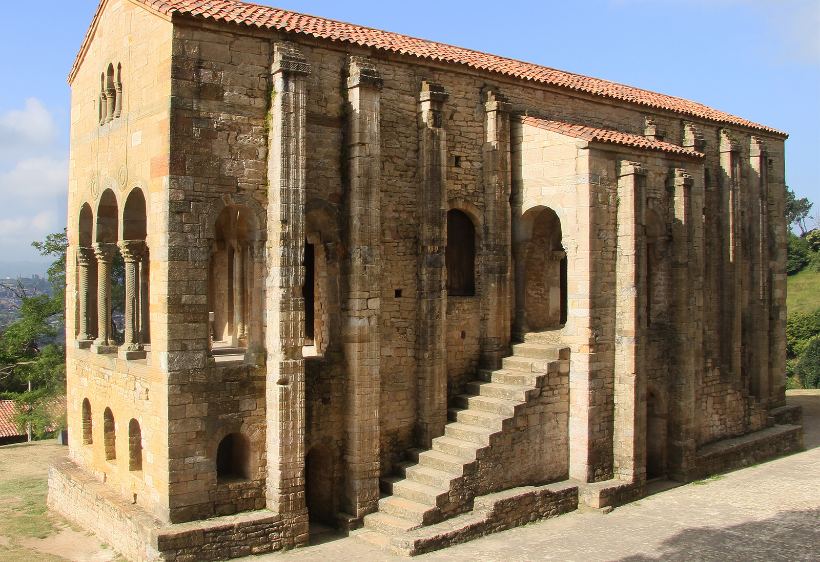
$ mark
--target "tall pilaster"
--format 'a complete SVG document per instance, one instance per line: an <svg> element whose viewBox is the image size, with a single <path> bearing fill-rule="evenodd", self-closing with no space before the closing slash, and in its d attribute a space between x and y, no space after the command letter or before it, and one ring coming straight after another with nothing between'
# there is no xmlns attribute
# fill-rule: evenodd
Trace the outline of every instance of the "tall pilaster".
<svg viewBox="0 0 820 562"><path fill-rule="evenodd" d="M750 233L749 250L751 277L747 304L747 323L750 334L750 348L745 351L748 355L750 393L763 403L767 404L771 392L769 376L769 351L768 338L770 337L769 318L770 283L768 277L769 266L768 207L768 157L765 142L757 137L752 137L749 154L749 163L752 176L749 181L750 193L747 204L747 219Z"/></svg>
<svg viewBox="0 0 820 562"><path fill-rule="evenodd" d="M419 102L420 180L418 195L420 210L419 257L419 298L417 343L418 389L417 445L429 449L432 439L443 434L447 419L447 383L445 329L447 302L445 275L446 219L447 204L446 195L446 132L443 126L443 108L448 96L441 86L423 81Z"/></svg>
<svg viewBox="0 0 820 562"><path fill-rule="evenodd" d="M644 342L640 335L644 320L646 301L645 257L641 251L644 219L643 212L645 173L638 162L621 161L619 165L618 189L615 317L615 335L614 428L613 451L615 477L631 482L645 481L646 469L646 408L645 404L646 382L644 367Z"/></svg>
<svg viewBox="0 0 820 562"><path fill-rule="evenodd" d="M485 101L485 138L483 153L485 219L482 237L482 309L485 313L482 329L481 348L481 362L487 368L499 368L503 357L509 354L511 333L511 217L510 197L511 187L510 144L510 105L502 95L488 90Z"/></svg>
<svg viewBox="0 0 820 562"><path fill-rule="evenodd" d="M98 316L98 334L91 349L100 354L115 353L117 349L111 331L111 283L112 263L117 249L115 244L105 243L95 243L93 247L98 266L97 270L98 276L97 286L98 290L97 306Z"/></svg>
<svg viewBox="0 0 820 562"><path fill-rule="evenodd" d="M77 251L78 283L78 324L77 347L84 349L90 347L93 337L90 331L90 309L89 305L90 297L90 286L89 271L94 255L93 249L80 247Z"/></svg>
<svg viewBox="0 0 820 562"><path fill-rule="evenodd" d="M347 405L346 418L347 434L345 498L345 510L357 519L375 510L379 497L379 450L380 360L379 337L380 305L380 214L381 162L380 139L380 102L382 79L371 61L359 57L351 57L349 62L347 159L349 184L346 205L348 215L346 232L348 255L342 266L346 292L342 305L343 318L342 337L347 365Z"/></svg>
<svg viewBox="0 0 820 562"><path fill-rule="evenodd" d="M125 271L124 330L124 341L121 353L124 359L144 359L146 355L139 337L138 278L138 266L140 257L144 251L144 242L129 240L118 243L124 261Z"/></svg>
<svg viewBox="0 0 820 562"><path fill-rule="evenodd" d="M291 528L297 544L306 542L308 529L304 493L305 384L303 359L301 353L303 342L304 302L301 291L304 280L303 254L304 250L304 221L306 158L306 78L310 71L310 66L296 45L283 42L274 45L271 78L273 87L269 116L267 255L269 264L266 286L267 331L266 336L267 358L266 408L267 424L267 508L280 514Z"/></svg>
<svg viewBox="0 0 820 562"><path fill-rule="evenodd" d="M741 218L740 201L740 192L742 180L742 170L740 148L739 144L727 130L721 130L720 139L720 160L722 172L721 198L722 216L725 221L723 225L723 261L721 311L723 333L726 337L721 338L723 350L722 357L725 369L727 366L734 380L739 383L741 379L741 344L742 280L742 245L740 225Z"/></svg>
<svg viewBox="0 0 820 562"><path fill-rule="evenodd" d="M674 169L670 178L674 221L672 225L672 281L671 310L674 319L673 323L671 367L669 381L671 418L668 422L668 468L671 474L683 480L693 466L696 443L695 388L702 369L702 362L699 358L702 349L703 317L703 231L702 214L703 204L702 189L696 189L694 180L685 169Z"/></svg>

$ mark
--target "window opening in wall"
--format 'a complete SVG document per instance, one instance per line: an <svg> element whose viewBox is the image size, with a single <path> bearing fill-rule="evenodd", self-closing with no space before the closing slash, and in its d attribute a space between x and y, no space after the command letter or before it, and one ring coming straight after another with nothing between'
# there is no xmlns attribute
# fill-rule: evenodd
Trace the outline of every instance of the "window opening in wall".
<svg viewBox="0 0 820 562"><path fill-rule="evenodd" d="M305 242L304 256L305 278L303 288L305 323L305 346L313 346L315 342L315 269L316 265L315 260L315 245Z"/></svg>
<svg viewBox="0 0 820 562"><path fill-rule="evenodd" d="M82 428L83 444L88 445L93 444L93 436L92 417L90 401L87 398L83 400L82 407Z"/></svg>
<svg viewBox="0 0 820 562"><path fill-rule="evenodd" d="M402 289L395 289L394 293L394 297L397 299L402 298Z"/></svg>
<svg viewBox="0 0 820 562"><path fill-rule="evenodd" d="M107 461L111 461L116 460L116 446L115 423L113 414L110 408L106 408L104 412L104 443L105 457Z"/></svg>
<svg viewBox="0 0 820 562"><path fill-rule="evenodd" d="M240 433L231 433L223 438L218 447L217 452L216 461L217 477L219 481L242 480L246 480L250 478L250 441L246 436Z"/></svg>
<svg viewBox="0 0 820 562"><path fill-rule="evenodd" d="M142 471L142 441L140 425L136 419L132 419L129 423L129 471Z"/></svg>
<svg viewBox="0 0 820 562"><path fill-rule="evenodd" d="M447 244L445 254L445 258L447 270L447 288L449 296L475 296L475 257L476 253L475 234L475 228L471 219L462 211L454 209L447 212Z"/></svg>

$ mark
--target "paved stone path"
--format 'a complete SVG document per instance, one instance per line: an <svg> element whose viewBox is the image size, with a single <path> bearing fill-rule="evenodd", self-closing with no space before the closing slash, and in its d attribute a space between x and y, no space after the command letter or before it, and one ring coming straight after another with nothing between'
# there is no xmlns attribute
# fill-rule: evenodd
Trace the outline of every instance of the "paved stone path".
<svg viewBox="0 0 820 562"><path fill-rule="evenodd" d="M607 515L578 512L493 535L445 550L411 559L418 562L439 560L481 562L494 561L514 562L535 560L640 562L657 560L670 561L820 561L820 393L809 395L789 395L789 403L804 406L805 452L657 494L617 509ZM304 561L359 561L410 560L391 556L354 537L348 537L290 552L245 559L249 562L265 560L279 562Z"/></svg>

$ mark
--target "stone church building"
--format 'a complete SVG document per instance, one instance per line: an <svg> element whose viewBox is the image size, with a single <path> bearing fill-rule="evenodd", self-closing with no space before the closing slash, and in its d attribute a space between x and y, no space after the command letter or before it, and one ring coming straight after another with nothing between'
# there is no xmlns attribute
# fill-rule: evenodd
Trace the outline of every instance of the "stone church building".
<svg viewBox="0 0 820 562"><path fill-rule="evenodd" d="M784 406L785 306L784 133L690 101L452 46L234 0L102 0L69 77L72 90L67 312L69 460L51 470L49 504L133 560L214 560L307 545L313 523L349 531L394 552L416 554L585 506L604 510L642 496L652 479L690 480L801 448L800 412Z"/></svg>

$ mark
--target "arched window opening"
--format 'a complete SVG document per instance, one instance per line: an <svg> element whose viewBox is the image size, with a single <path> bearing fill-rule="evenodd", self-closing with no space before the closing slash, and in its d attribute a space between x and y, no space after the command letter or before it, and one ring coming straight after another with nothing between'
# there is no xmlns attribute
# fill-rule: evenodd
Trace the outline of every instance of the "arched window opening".
<svg viewBox="0 0 820 562"><path fill-rule="evenodd" d="M149 291L147 269L147 247L145 242L147 234L147 215L145 198L141 189L135 188L130 193L125 204L123 216L123 240L119 242L124 266L123 274L124 282L123 307L123 343L126 349L125 356L129 359L137 359L145 357L144 349L147 333Z"/></svg>
<svg viewBox="0 0 820 562"><path fill-rule="evenodd" d="M260 299L259 291L261 280L256 272L256 259L258 230L255 219L247 208L239 206L228 206L218 216L215 226L215 237L212 243L209 271L209 306L214 355L227 355L243 352L250 344L255 332L255 326L262 320L258 319L260 302L255 304L251 301Z"/></svg>
<svg viewBox="0 0 820 562"><path fill-rule="evenodd" d="M246 480L250 478L250 441L247 436L240 433L231 433L223 438L218 447L216 459L217 479L220 481L239 480Z"/></svg>
<svg viewBox="0 0 820 562"><path fill-rule="evenodd" d="M141 429L139 423L136 419L131 419L129 423L129 471L142 471L142 442Z"/></svg>
<svg viewBox="0 0 820 562"><path fill-rule="evenodd" d="M96 334L97 307L97 264L93 246L93 235L94 223L93 212L90 205L86 203L81 207L78 222L78 238L76 278L76 291L77 301L75 321L75 335L82 348L89 347Z"/></svg>
<svg viewBox="0 0 820 562"><path fill-rule="evenodd" d="M93 438L92 417L90 401L86 398L82 401L82 441L84 445L89 445L93 444Z"/></svg>
<svg viewBox="0 0 820 562"><path fill-rule="evenodd" d="M445 257L447 272L447 290L449 296L475 296L475 273L476 237L474 224L468 215L456 208L447 212L447 243Z"/></svg>
<svg viewBox="0 0 820 562"><path fill-rule="evenodd" d="M118 206L114 192L108 189L103 192L98 206L94 250L97 266L97 338L94 343L96 351L100 353L111 353L116 352L118 330L114 322L118 317L121 321L123 295L122 280L122 258L117 248L118 232Z"/></svg>
<svg viewBox="0 0 820 562"><path fill-rule="evenodd" d="M115 423L113 414L110 408L106 408L104 412L104 441L105 459L108 461L116 460L116 444Z"/></svg>
<svg viewBox="0 0 820 562"><path fill-rule="evenodd" d="M522 217L516 242L516 316L517 330L522 334L530 331L534 332L558 329L566 322L568 315L568 266L567 257L562 244L562 230L560 220L555 211L546 207L537 207L527 211Z"/></svg>

